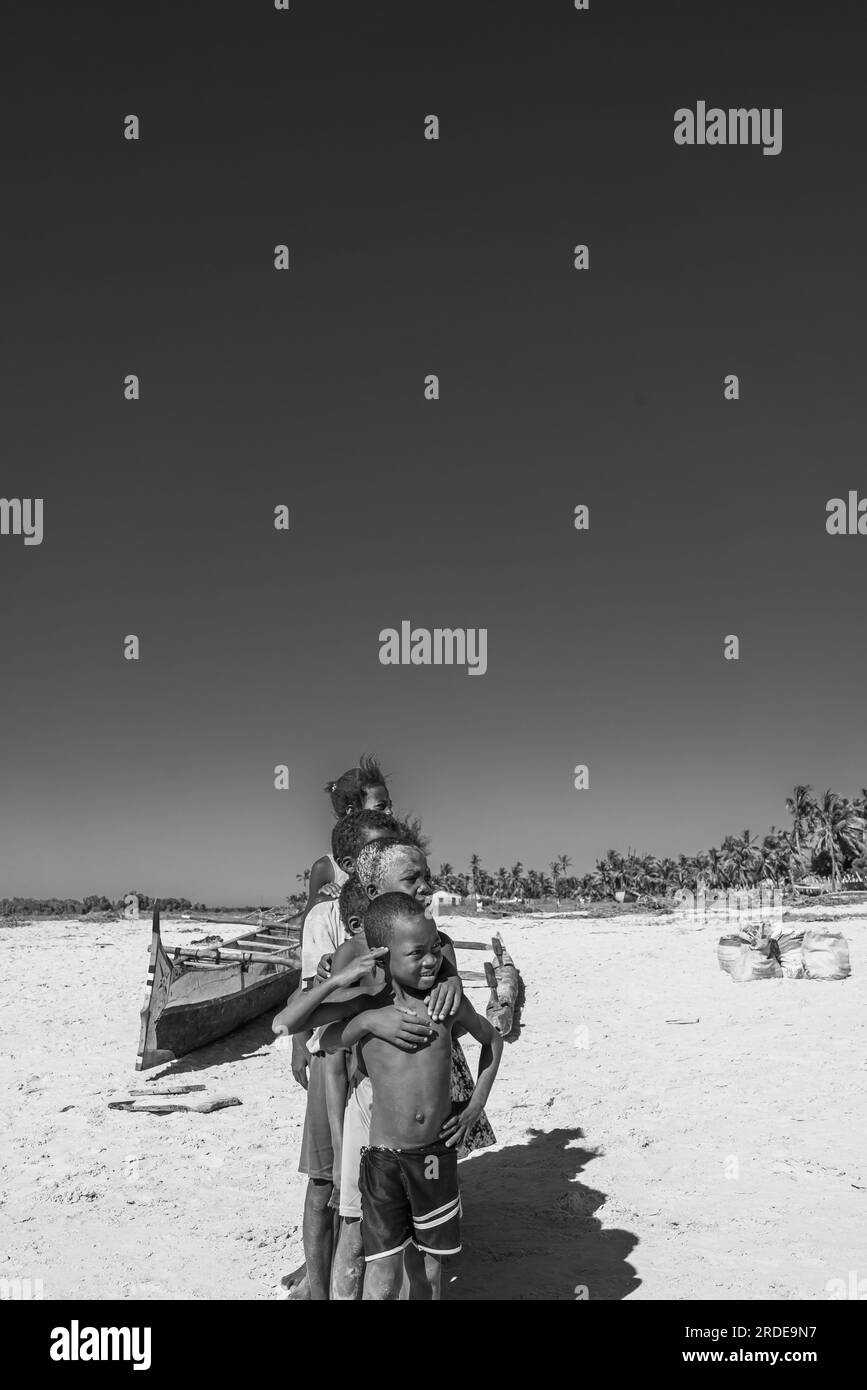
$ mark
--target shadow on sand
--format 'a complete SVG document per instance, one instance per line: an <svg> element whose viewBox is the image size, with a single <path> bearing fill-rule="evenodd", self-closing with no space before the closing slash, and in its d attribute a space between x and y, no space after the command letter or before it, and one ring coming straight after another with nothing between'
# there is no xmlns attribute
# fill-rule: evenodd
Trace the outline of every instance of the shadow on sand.
<svg viewBox="0 0 867 1390"><path fill-rule="evenodd" d="M460 1164L463 1253L445 1263L443 1297L449 1301L500 1300L622 1300L642 1283L628 1259L639 1240L635 1233L606 1228L595 1214L604 1204L606 1195L578 1181L578 1176L596 1155L577 1144L583 1136L581 1129L558 1129L550 1131L529 1130L530 1142L476 1154Z"/></svg>
<svg viewBox="0 0 867 1390"><path fill-rule="evenodd" d="M596 1153L579 1145L584 1133L578 1127L548 1130L528 1129L528 1142L479 1152L459 1164L463 1210L461 1255L445 1261L443 1295L445 1301L623 1300L642 1284L629 1260L639 1237L627 1230L603 1227L605 1194L578 1180ZM270 1011L228 1036L170 1063L150 1076L158 1090L160 1082L251 1059L273 1043Z"/></svg>
<svg viewBox="0 0 867 1390"><path fill-rule="evenodd" d="M273 1018L278 1009L270 1010L228 1035L193 1051L176 1060L142 1075L154 1083L216 1067L249 1060L267 1046L274 1045L275 1041L271 1026ZM287 1074L289 1069L287 1058Z"/></svg>

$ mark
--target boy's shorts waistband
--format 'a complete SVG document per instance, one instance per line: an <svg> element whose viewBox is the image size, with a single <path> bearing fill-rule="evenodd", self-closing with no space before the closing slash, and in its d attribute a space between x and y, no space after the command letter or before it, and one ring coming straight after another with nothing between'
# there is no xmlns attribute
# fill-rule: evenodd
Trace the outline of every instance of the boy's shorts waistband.
<svg viewBox="0 0 867 1390"><path fill-rule="evenodd" d="M366 1145L361 1147L361 1153L372 1152L410 1156L447 1155L456 1151L456 1146L448 1146L445 1140L437 1139L425 1145L409 1147L398 1147L382 1145Z"/></svg>

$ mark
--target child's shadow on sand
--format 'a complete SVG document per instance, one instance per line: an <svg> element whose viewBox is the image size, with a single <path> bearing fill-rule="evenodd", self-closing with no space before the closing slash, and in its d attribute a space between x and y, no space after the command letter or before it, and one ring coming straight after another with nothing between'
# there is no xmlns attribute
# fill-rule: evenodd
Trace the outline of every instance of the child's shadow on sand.
<svg viewBox="0 0 867 1390"><path fill-rule="evenodd" d="M445 1262L442 1297L450 1301L497 1300L620 1300L632 1292L642 1283L627 1260L639 1238L624 1230L606 1229L594 1213L603 1205L606 1195L575 1180L596 1154L575 1145L582 1135L581 1129L557 1129L549 1132L530 1130L530 1143L478 1153L459 1165L462 1199L462 1254Z"/></svg>

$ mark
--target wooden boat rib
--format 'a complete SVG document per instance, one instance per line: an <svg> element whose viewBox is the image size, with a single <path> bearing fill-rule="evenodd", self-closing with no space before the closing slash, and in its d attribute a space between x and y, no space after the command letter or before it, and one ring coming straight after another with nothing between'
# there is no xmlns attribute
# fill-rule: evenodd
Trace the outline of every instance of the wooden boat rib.
<svg viewBox="0 0 867 1390"><path fill-rule="evenodd" d="M281 1008L300 980L300 944L298 930L280 926L254 927L216 946L165 948L160 933L159 903L154 905L147 985L141 1013L141 1027L135 1070L142 1071L177 1059L228 1034L267 1011Z"/></svg>
<svg viewBox="0 0 867 1390"><path fill-rule="evenodd" d="M485 961L485 974L491 993L486 1015L488 1019L504 1038L512 1032L514 1025L514 1015L517 1004L519 991L519 975L511 956L505 948L501 935L497 933L492 940L491 945L497 964L493 966Z"/></svg>

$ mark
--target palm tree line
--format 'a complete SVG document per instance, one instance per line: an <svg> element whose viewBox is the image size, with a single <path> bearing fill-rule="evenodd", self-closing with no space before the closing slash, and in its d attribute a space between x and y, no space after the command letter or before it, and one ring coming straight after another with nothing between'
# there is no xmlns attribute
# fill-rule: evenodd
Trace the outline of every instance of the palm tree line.
<svg viewBox="0 0 867 1390"><path fill-rule="evenodd" d="M479 854L472 855L467 873L458 872L446 861L435 876L435 886L464 895L471 893L491 899L571 898L597 900L613 897L617 891L662 897L684 887L694 892L701 883L708 889L747 888L766 883L793 889L800 880L812 874L828 879L836 891L850 875L862 875L867 883L867 847L864 840L867 823L867 787L851 800L829 789L819 798L809 785L798 784L785 802L792 828L777 829L774 825L761 840L746 829L739 835L727 835L719 847L673 858L611 849L597 861L593 870L580 876L570 872L572 861L567 854L558 855L545 869L525 868L522 861L492 872L483 867Z"/></svg>

